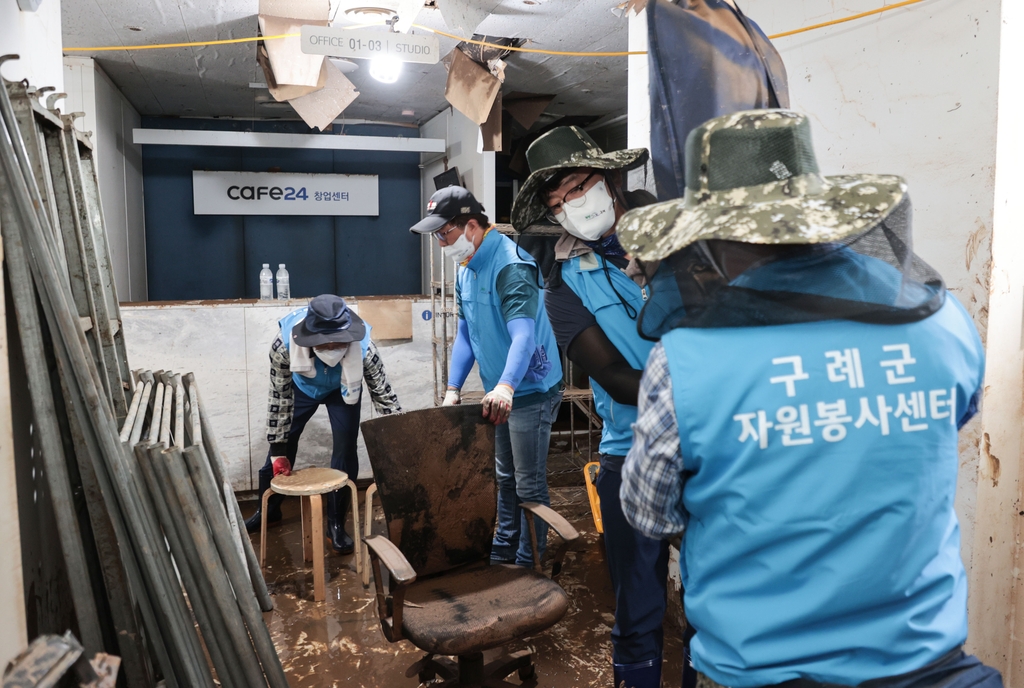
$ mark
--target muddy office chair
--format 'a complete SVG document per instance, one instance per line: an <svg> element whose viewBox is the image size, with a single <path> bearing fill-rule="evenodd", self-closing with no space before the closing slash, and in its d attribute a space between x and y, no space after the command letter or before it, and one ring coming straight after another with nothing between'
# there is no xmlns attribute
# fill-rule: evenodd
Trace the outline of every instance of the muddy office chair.
<svg viewBox="0 0 1024 688"><path fill-rule="evenodd" d="M533 570L510 565L488 565L496 514L496 490L494 464L494 427L481 417L481 405L427 409L363 422L362 430L391 539L379 535L364 540L370 552L382 629L388 641L408 640L428 654L407 671L409 678L418 675L422 682L441 676L445 686L502 687L515 685L502 680L516 670L525 685L535 685L531 652L516 652L484 665L482 652L557 624L567 610L567 596L558 584L543 574L538 560ZM545 505L525 503L531 532L534 541L533 516L541 516L563 539L554 553L554 570L557 574L568 543L579 535L571 525ZM383 586L382 564L390 573L390 586ZM457 656L457 663L437 656Z"/></svg>

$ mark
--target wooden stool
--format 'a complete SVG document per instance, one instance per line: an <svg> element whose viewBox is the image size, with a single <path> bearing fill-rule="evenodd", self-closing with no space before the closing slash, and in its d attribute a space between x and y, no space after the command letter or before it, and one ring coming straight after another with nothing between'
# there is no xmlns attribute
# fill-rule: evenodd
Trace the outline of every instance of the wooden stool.
<svg viewBox="0 0 1024 688"><path fill-rule="evenodd" d="M365 527L365 538L371 537L373 521L372 502L373 496L377 490L375 482L368 486L365 492L365 517L364 521ZM370 559L369 548L365 543L363 538L358 538L357 547L361 546L361 555L364 559L363 563L362 578L362 583L364 588L368 588L369 584L370 568Z"/></svg>
<svg viewBox="0 0 1024 688"><path fill-rule="evenodd" d="M362 555L358 544L359 530L359 514L356 485L344 472L328 468L313 467L297 471L288 476L276 476L271 482L270 489L264 493L262 501L260 564L262 571L265 561L268 500L272 493L301 497L301 506L304 562L313 561L314 585L314 600L320 602L326 600L325 575L325 529L324 525L322 495L348 486L352 493L351 505L355 538L357 543L355 553L357 573L362 573Z"/></svg>

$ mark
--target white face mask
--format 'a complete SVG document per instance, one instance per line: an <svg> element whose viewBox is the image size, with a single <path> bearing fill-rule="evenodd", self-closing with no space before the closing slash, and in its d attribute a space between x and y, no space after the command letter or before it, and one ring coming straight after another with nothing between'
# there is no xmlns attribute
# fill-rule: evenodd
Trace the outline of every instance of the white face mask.
<svg viewBox="0 0 1024 688"><path fill-rule="evenodd" d="M347 350L347 346L342 348L330 349L322 349L314 348L314 354L328 367L335 367L341 362Z"/></svg>
<svg viewBox="0 0 1024 688"><path fill-rule="evenodd" d="M443 254L457 263L461 263L465 261L475 253L476 248L472 242L463 233L458 239L451 244L442 247Z"/></svg>
<svg viewBox="0 0 1024 688"><path fill-rule="evenodd" d="M569 234L585 241L596 241L615 225L614 199L608 191L605 181L601 180L588 190L582 198L583 204L578 207L573 207L567 203L562 203L562 212L554 216Z"/></svg>

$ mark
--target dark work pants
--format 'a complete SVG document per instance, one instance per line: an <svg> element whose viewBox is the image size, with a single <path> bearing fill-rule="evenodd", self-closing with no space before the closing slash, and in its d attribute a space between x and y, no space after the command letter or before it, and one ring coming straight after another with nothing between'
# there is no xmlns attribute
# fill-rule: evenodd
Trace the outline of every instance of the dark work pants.
<svg viewBox="0 0 1024 688"><path fill-rule="evenodd" d="M663 621L666 608L666 593L669 553L668 541L650 539L634 529L626 520L622 510L619 495L621 480L620 469L624 457L603 457L597 480L597 488L600 500L607 559L616 603L614 628L612 632L613 660L615 664L633 664L662 656L663 634Z"/></svg>
<svg viewBox="0 0 1024 688"><path fill-rule="evenodd" d="M336 390L321 400L316 400L299 390L293 383L294 407L293 417L287 443L286 456L294 467L300 437L306 425L322 404L327 408L333 435L333 449L331 457L331 468L343 471L354 481L357 477L359 468L357 446L361 401L350 405L344 402L340 390ZM269 449L266 462L259 472L259 485L261 498L264 490L268 489L273 475L273 469ZM284 497L276 495L270 499L278 501Z"/></svg>

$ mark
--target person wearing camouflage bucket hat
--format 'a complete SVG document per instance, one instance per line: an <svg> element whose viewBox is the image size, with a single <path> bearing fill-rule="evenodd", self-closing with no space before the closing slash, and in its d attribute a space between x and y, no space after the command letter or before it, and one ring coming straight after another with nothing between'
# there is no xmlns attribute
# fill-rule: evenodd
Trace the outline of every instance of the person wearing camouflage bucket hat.
<svg viewBox="0 0 1024 688"><path fill-rule="evenodd" d="M627 524L619 503L620 469L632 442L641 371L653 344L638 336L635 321L647 297L648 287L639 268L618 243L615 224L627 209L654 202L654 197L645 191L625 191L622 171L646 162L646 149L605 153L578 127L560 127L535 140L526 153L532 172L513 206L513 224L522 230L546 214L551 221L562 225L564 230L554 249L556 263L547 280L545 303L558 343L569 359L591 378L596 411L602 420L599 469L597 484L607 563L615 597L615 623L611 633L614 684L640 688L654 688L661 685L663 622L667 599L668 543L643 536Z"/></svg>
<svg viewBox="0 0 1024 688"><path fill-rule="evenodd" d="M528 147L526 155L531 173L520 190L513 204L511 222L516 230L521 232L531 225L540 221L549 215L549 209L543 192L570 172L577 170L626 171L645 165L649 157L647 149L641 148L616 151L605 153L587 132L576 126L556 127L541 136ZM599 181L595 178L592 184Z"/></svg>
<svg viewBox="0 0 1024 688"><path fill-rule="evenodd" d="M652 349L642 377L634 441L622 469L621 501L627 520L648 538L682 538L680 565L687 621L695 630L689 654L701 687L824 686L1000 688L1000 674L962 651L967 631L967 581L960 553L955 502L958 432L976 413L984 375L984 350L968 312L945 289L941 277L912 252L910 194L902 178L884 175L822 176L816 163L806 117L793 111L749 111L710 120L691 134L686 145L687 189L684 198L629 213L620 220L622 243L633 253L673 268L675 313L640 328L661 339Z"/></svg>

